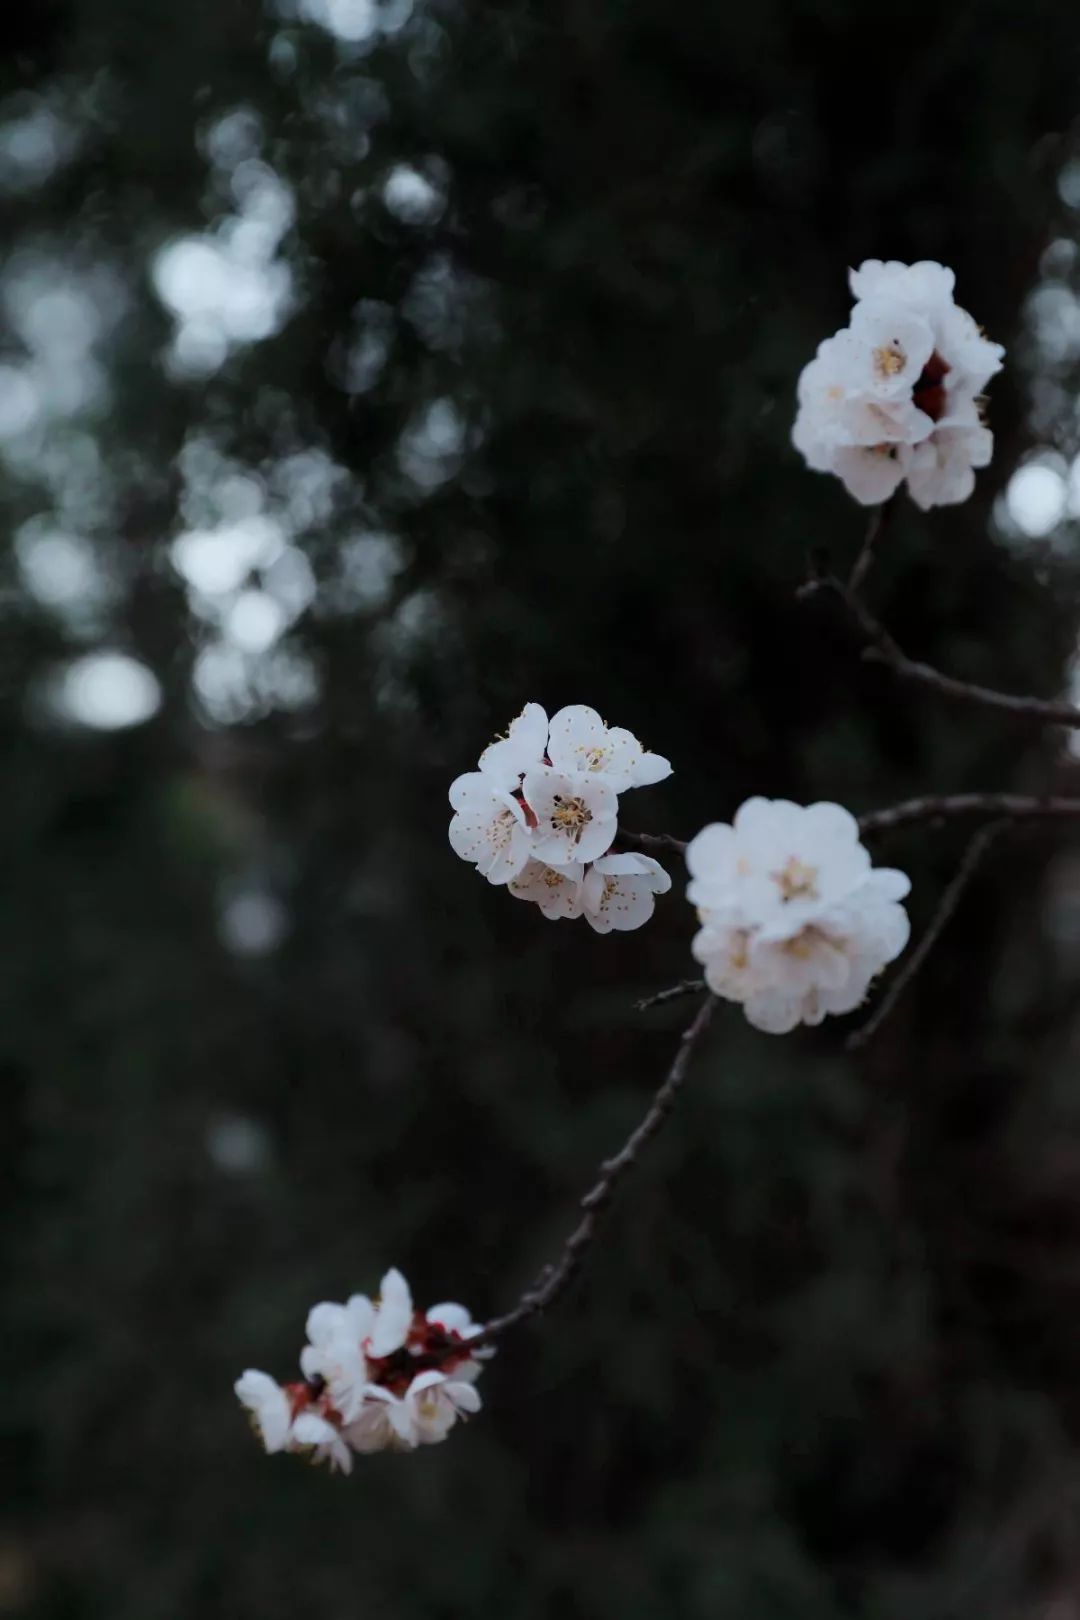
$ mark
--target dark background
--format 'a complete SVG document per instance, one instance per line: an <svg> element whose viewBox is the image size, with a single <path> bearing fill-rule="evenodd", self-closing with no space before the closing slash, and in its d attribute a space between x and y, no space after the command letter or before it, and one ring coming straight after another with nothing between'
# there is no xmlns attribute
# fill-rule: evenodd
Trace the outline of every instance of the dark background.
<svg viewBox="0 0 1080 1620"><path fill-rule="evenodd" d="M858 1062L842 1054L843 1023L775 1040L722 1009L673 1124L628 1186L579 1284L549 1321L511 1340L484 1378L485 1413L439 1449L360 1460L351 1481L260 1454L230 1388L248 1364L292 1377L306 1309L404 1268L421 1301L458 1296L481 1315L505 1309L562 1237L594 1164L627 1131L668 1062L685 1006L635 1015L633 999L690 972L682 873L649 929L623 937L547 921L480 880L448 850L446 788L526 700L591 703L674 761L675 777L624 806L629 825L687 835L757 791L869 808L927 790L1068 787L1074 768L1060 740L895 686L825 609L793 600L815 549L848 563L865 516L788 447L797 371L846 315L845 267L869 256L939 259L956 267L960 300L1010 352L993 392L996 459L963 509L900 513L873 579L874 601L906 647L964 676L1046 695L1068 689L1080 585L1064 480L1076 439L1079 20L1066 0L870 8L849 0L572 0L311 2L34 0L0 22L0 505L0 763L6 1520L0 1547L0 1613L50 1620L684 1617L695 1620L1074 1620L1080 1613L1080 856L1062 826L1002 841L914 991ZM923 927L964 846L959 827L881 838L876 855L913 873L912 920Z"/></svg>

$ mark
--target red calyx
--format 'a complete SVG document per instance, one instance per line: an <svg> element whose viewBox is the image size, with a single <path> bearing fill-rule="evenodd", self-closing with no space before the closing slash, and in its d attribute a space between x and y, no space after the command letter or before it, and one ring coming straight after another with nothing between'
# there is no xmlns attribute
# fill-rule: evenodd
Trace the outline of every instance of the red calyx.
<svg viewBox="0 0 1080 1620"><path fill-rule="evenodd" d="M944 379L952 369L936 349L931 355L913 389L913 396L916 406L934 422L938 422L944 414L947 402Z"/></svg>

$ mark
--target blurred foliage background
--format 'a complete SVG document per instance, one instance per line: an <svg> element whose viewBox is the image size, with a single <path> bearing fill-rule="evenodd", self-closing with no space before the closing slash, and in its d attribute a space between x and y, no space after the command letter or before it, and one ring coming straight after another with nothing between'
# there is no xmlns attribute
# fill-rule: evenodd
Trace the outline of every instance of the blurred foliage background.
<svg viewBox="0 0 1080 1620"><path fill-rule="evenodd" d="M687 974L692 918L677 888L642 934L600 938L488 888L448 850L446 786L525 702L589 702L675 761L672 781L632 799L631 826L689 834L754 791L872 807L927 790L1078 785L1068 743L895 687L828 612L793 600L813 552L850 560L864 520L835 483L804 471L788 444L797 371L846 315L845 267L866 257L935 257L956 267L960 299L1010 352L992 396L997 457L963 510L900 514L872 582L875 602L905 647L967 677L1046 695L1071 689L1079 613L1077 432L1080 23L1065 0L911 5L886 19L849 0L679 0L187 0L36 0L0 22L0 614L5 1456L0 1612L46 1620L328 1617L678 1620L1075 1620L1080 1614L1080 851L1062 827L1000 843L918 986L858 1062L842 1054L842 1024L777 1041L722 1013L672 1125L634 1178L572 1296L492 1365L482 1419L425 1454L365 1459L349 1482L259 1453L230 1389L247 1364L292 1377L308 1305L372 1286L396 1262L424 1300L460 1296L480 1315L504 1309L561 1240L594 1163L624 1135L668 1062L684 1007L634 1014L633 999ZM879 858L911 870L918 929L964 848L962 829L920 829L878 841Z"/></svg>

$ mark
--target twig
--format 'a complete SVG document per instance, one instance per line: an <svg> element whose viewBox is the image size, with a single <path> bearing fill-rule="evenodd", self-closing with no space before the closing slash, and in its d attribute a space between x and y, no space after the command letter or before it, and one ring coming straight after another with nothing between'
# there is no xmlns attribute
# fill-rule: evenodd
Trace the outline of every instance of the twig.
<svg viewBox="0 0 1080 1620"><path fill-rule="evenodd" d="M909 957L894 977L865 1023L850 1035L845 1043L847 1050L857 1050L869 1041L888 1017L925 962L957 908L964 892L992 844L1011 824L1002 819L982 828L970 841L955 875L942 895L928 927Z"/></svg>
<svg viewBox="0 0 1080 1620"><path fill-rule="evenodd" d="M633 832L620 827L616 836L616 841L646 851L669 851L680 854L686 853L687 842L666 834L650 834Z"/></svg>
<svg viewBox="0 0 1080 1620"><path fill-rule="evenodd" d="M874 560L875 547L886 531L897 502L897 491L888 500L873 510L862 546L854 563L847 582L847 589L853 596L857 596Z"/></svg>
<svg viewBox="0 0 1080 1620"><path fill-rule="evenodd" d="M686 1074L695 1045L707 1028L717 1001L709 995L680 1039L679 1048L669 1070L640 1122L615 1155L601 1163L596 1181L580 1201L582 1217L565 1244L556 1262L546 1265L512 1311L489 1321L468 1344L479 1346L496 1341L518 1325L549 1308L562 1296L577 1272L595 1236L599 1216L611 1200L617 1184L636 1163L643 1148L661 1128L672 1109ZM461 1351L459 1343L449 1348L448 1354Z"/></svg>
<svg viewBox="0 0 1080 1620"><path fill-rule="evenodd" d="M1016 820L1045 817L1080 818L1080 798L1056 796L1030 796L1008 793L985 792L914 798L881 810L865 814L858 819L860 833L865 835L924 821L978 815Z"/></svg>
<svg viewBox="0 0 1080 1620"><path fill-rule="evenodd" d="M1070 703L1010 694L952 677L924 662L909 658L869 610L850 582L846 585L833 575L807 581L796 594L802 600L827 590L840 600L869 643L863 653L863 658L885 665L900 679L925 686L946 698L1011 714L1043 724L1054 724L1080 729L1080 708Z"/></svg>
<svg viewBox="0 0 1080 1620"><path fill-rule="evenodd" d="M702 993L706 988L706 981L702 978L684 980L669 988L656 993L635 1003L635 1010L640 1012L685 996Z"/></svg>

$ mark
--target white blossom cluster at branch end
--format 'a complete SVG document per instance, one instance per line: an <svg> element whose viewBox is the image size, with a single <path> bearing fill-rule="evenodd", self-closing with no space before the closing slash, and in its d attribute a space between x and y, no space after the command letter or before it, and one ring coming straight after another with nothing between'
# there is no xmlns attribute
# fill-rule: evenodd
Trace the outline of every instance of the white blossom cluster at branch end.
<svg viewBox="0 0 1080 1620"><path fill-rule="evenodd" d="M856 501L869 506L887 500L905 479L910 497L923 509L965 501L974 490L975 470L990 464L994 437L983 421L983 390L1003 364L1004 348L987 340L973 318L953 301L954 272L933 261L903 264L869 259L849 275L855 303L849 326L824 341L800 376L793 442L812 469L836 474Z"/></svg>
<svg viewBox="0 0 1080 1620"><path fill-rule="evenodd" d="M902 952L909 938L909 922L901 901L911 889L907 876L898 870L872 867L853 815L836 804L818 803L807 806L755 797L743 803L731 824L710 824L689 843L686 856L691 878L687 893L702 923L691 947L714 994L743 1004L748 1022L769 1033L787 1033L801 1023L818 1025L827 1014L846 1014L861 1004L873 978Z"/></svg>
<svg viewBox="0 0 1080 1620"><path fill-rule="evenodd" d="M267 1452L297 1452L349 1474L354 1453L410 1449L444 1440L456 1422L477 1412L482 1404L474 1384L493 1349L468 1344L481 1330L462 1305L441 1303L423 1312L415 1310L408 1285L399 1271L390 1269L383 1278L378 1300L355 1294L345 1304L320 1303L307 1318L308 1341L299 1358L303 1379L281 1386L265 1372L248 1369L235 1384L235 1392L247 1410Z"/></svg>
<svg viewBox="0 0 1080 1620"><path fill-rule="evenodd" d="M483 750L477 770L458 777L450 787L450 803L455 813L448 829L453 850L494 884L505 884L516 898L534 902L549 920L582 917L599 933L636 929L651 918L656 895L671 889L671 877L655 859L635 853L616 853L611 849L617 833L619 794L661 781L672 773L668 760L647 751L629 730L607 726L596 711L584 705L566 706L549 719L541 705L530 702L503 735Z"/></svg>

